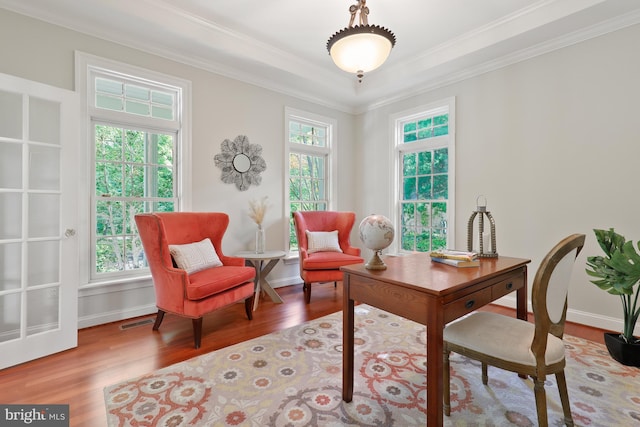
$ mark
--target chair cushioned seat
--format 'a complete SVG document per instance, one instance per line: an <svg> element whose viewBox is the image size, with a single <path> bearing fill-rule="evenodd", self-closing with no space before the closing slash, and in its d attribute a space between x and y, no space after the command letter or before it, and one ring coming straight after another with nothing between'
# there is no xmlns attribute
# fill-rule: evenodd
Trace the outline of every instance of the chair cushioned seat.
<svg viewBox="0 0 640 427"><path fill-rule="evenodd" d="M317 252L309 254L307 258L303 260L302 267L305 270L322 270L337 269L342 266L360 263L363 261L359 256L349 255L345 253L337 252Z"/></svg>
<svg viewBox="0 0 640 427"><path fill-rule="evenodd" d="M476 312L468 316L447 325L444 331L444 340L452 344L463 346L471 350L486 354L490 354L502 360L525 365L536 366L536 360L530 348L536 325L525 321L499 314L486 312ZM550 365L564 360L564 345L562 340L548 333L548 343L545 356L546 364Z"/></svg>
<svg viewBox="0 0 640 427"><path fill-rule="evenodd" d="M189 283L186 288L187 299L192 300L199 300L235 287L244 282L254 281L255 273L255 269L251 267L239 266L220 266L200 271L189 275Z"/></svg>

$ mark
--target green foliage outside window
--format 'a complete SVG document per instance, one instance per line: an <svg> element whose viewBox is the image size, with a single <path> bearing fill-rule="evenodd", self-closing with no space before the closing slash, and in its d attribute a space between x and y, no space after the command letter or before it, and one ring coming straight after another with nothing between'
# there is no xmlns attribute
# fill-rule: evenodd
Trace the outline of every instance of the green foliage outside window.
<svg viewBox="0 0 640 427"><path fill-rule="evenodd" d="M404 136L403 138L403 142L408 143L434 137L448 134L449 114L440 114L442 115L432 116L426 118L422 118L416 121L411 121L404 124L403 129Z"/></svg>
<svg viewBox="0 0 640 427"><path fill-rule="evenodd" d="M326 199L325 158L320 156L315 156L299 153L291 153L290 158L290 176L289 189L290 209L292 213L296 211L325 210L327 205ZM297 250L297 240L293 221L291 218L289 235L290 247L291 250Z"/></svg>
<svg viewBox="0 0 640 427"><path fill-rule="evenodd" d="M447 227L446 219L447 209L447 204L443 202L420 202L418 203L412 202L401 204L402 214L402 222L401 249L408 251L412 251L427 252L436 249L446 248L447 236L446 237Z"/></svg>
<svg viewBox="0 0 640 427"><path fill-rule="evenodd" d="M289 196L291 213L298 211L321 210L327 210L327 155L323 153L314 154L294 148L296 144L323 148L327 146L327 127L292 121L289 124L289 141L291 145L291 151L289 157ZM289 221L289 241L290 251L298 249L292 216Z"/></svg>
<svg viewBox="0 0 640 427"><path fill-rule="evenodd" d="M320 126L294 121L289 122L289 142L303 145L307 145L319 147L326 147L327 130L325 126Z"/></svg>
<svg viewBox="0 0 640 427"><path fill-rule="evenodd" d="M147 267L140 240L138 236L134 218L137 213L159 211L175 211L174 182L174 139L172 135L148 132L107 125L95 125L95 132L95 247L95 273L110 273Z"/></svg>
<svg viewBox="0 0 640 427"><path fill-rule="evenodd" d="M449 196L448 179L448 148L413 152L404 152L401 157L402 168L401 223L401 238L400 245L402 250L426 252L436 249L447 248L447 201ZM421 132L430 136L435 135L437 129L441 129L448 124L448 115L411 122L404 125L405 142L418 140Z"/></svg>

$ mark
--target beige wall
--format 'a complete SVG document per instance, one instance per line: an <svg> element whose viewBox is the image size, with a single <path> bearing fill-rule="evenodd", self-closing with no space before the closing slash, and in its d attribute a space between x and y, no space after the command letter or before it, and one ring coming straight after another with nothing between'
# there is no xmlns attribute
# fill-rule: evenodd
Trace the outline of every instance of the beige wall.
<svg viewBox="0 0 640 427"><path fill-rule="evenodd" d="M574 232L587 233L587 244L577 263L570 289L570 319L611 329L620 329L620 301L591 286L584 271L585 256L600 253L591 229L613 227L631 239L640 239L637 217L640 203L635 193L636 165L640 152L637 100L640 96L640 56L635 54L640 34L638 25L541 56L358 115L353 116L111 43L0 10L0 72L73 90L73 51L80 51L155 70L193 81L193 210L223 210L232 216L225 250L232 251L248 247L254 236L246 216L248 200L267 195L274 208L266 214L268 247L282 246L286 225L282 207L284 183L283 110L287 106L337 118L339 136L339 209L355 209L359 219L372 212L389 214L390 180L390 115L452 96L456 98L457 139L456 242L460 248L466 246L466 224L478 194L484 194L497 224L498 253L531 259L530 282L542 257L561 237ZM222 184L212 160L222 140L246 133L252 142L262 144L267 165L261 186L239 193L233 185ZM81 302L81 317L106 320L100 313L119 308L124 312L136 313L122 301L153 305L148 294L134 292L129 300L121 295L86 294L86 303ZM274 281L285 285L296 278L295 264L274 271Z"/></svg>
<svg viewBox="0 0 640 427"><path fill-rule="evenodd" d="M389 115L455 95L456 101L456 243L459 248L466 248L466 228L469 217L476 208L476 198L480 193L486 196L489 209L496 220L498 253L505 255L531 258L530 283L542 258L553 245L566 235L577 232L587 234L586 245L576 264L570 290L570 319L619 330L622 316L619 298L604 293L589 282L585 270L586 256L601 254L591 229L613 227L629 239L640 240L640 200L636 192L640 146L638 123L640 91L640 55L635 54L640 36L638 25L547 54L365 113L356 120L363 132L361 144L366 147L368 167L363 168L363 178L369 185L378 187L375 198L371 193L363 197L361 210L384 212L389 191L386 183L391 177L380 176L379 170L390 170L389 157L371 154L389 149Z"/></svg>
<svg viewBox="0 0 640 427"><path fill-rule="evenodd" d="M337 119L338 145L338 180L342 183L354 183L354 127L352 115L341 112L215 74L19 15L0 8L0 72L68 89L74 90L74 50L157 71L192 81L192 161L193 211L223 211L230 215L230 225L223 243L225 253L232 254L236 251L252 248L255 237L255 226L248 215L249 200L268 196L270 207L265 217L267 249L280 249L284 247L289 222L284 216L284 173L285 169L284 148L284 108L289 107ZM154 311L152 288L129 285L84 289L81 282L79 314L81 327ZM261 144L267 167L260 186L252 186L248 191L239 192L233 184L225 184L220 180L221 170L214 165L214 156L220 152L220 144L225 139L233 139L240 134L247 135L251 143ZM286 264L280 263L269 277L274 286L301 283L296 259ZM337 209L352 210L358 189L351 185L339 185Z"/></svg>

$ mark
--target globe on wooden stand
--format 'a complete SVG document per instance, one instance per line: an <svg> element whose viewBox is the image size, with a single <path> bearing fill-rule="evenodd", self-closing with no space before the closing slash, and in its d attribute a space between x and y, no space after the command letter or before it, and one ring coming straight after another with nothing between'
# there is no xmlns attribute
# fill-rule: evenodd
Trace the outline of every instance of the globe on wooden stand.
<svg viewBox="0 0 640 427"><path fill-rule="evenodd" d="M374 214L363 219L359 227L359 232L360 238L365 247L374 251L372 258L365 264L365 268L372 270L384 270L388 267L380 257L382 250L386 248L393 242L394 236L394 229L390 220L384 216Z"/></svg>

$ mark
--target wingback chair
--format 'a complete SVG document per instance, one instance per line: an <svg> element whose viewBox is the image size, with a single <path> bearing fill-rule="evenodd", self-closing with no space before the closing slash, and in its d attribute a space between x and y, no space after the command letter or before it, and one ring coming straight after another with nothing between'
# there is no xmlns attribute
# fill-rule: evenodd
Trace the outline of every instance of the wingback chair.
<svg viewBox="0 0 640 427"><path fill-rule="evenodd" d="M225 256L222 251L222 238L228 226L229 218L227 214L214 212L172 212L170 213L148 213L135 215L135 219L147 260L150 268L155 290L158 311L153 330L158 330L166 312L192 319L195 348L199 348L201 343L203 315L244 299L247 318L252 319L252 304L254 296L254 285L255 269L245 266L245 259Z"/></svg>
<svg viewBox="0 0 640 427"><path fill-rule="evenodd" d="M350 245L350 234L355 221L355 213L351 212L325 211L298 211L292 213L298 243L300 274L303 281L303 287L306 303L310 304L311 292L311 283L324 282L334 282L341 281L343 277L340 267L365 262L360 256L360 249Z"/></svg>
<svg viewBox="0 0 640 427"><path fill-rule="evenodd" d="M487 365L531 376L534 384L534 391L539 427L548 427L546 395L544 386L546 375L555 373L566 426L573 426L573 423L564 371L565 363L564 345L562 340L566 315L568 288L575 260L584 245L585 234L574 234L567 237L554 246L541 262L533 282L531 299L534 316L534 323L495 313L485 312L476 312L467 317L449 324L444 328L444 376L443 380L444 410L445 415L450 416L450 379L449 352L455 352L481 362L483 384L488 385Z"/></svg>

